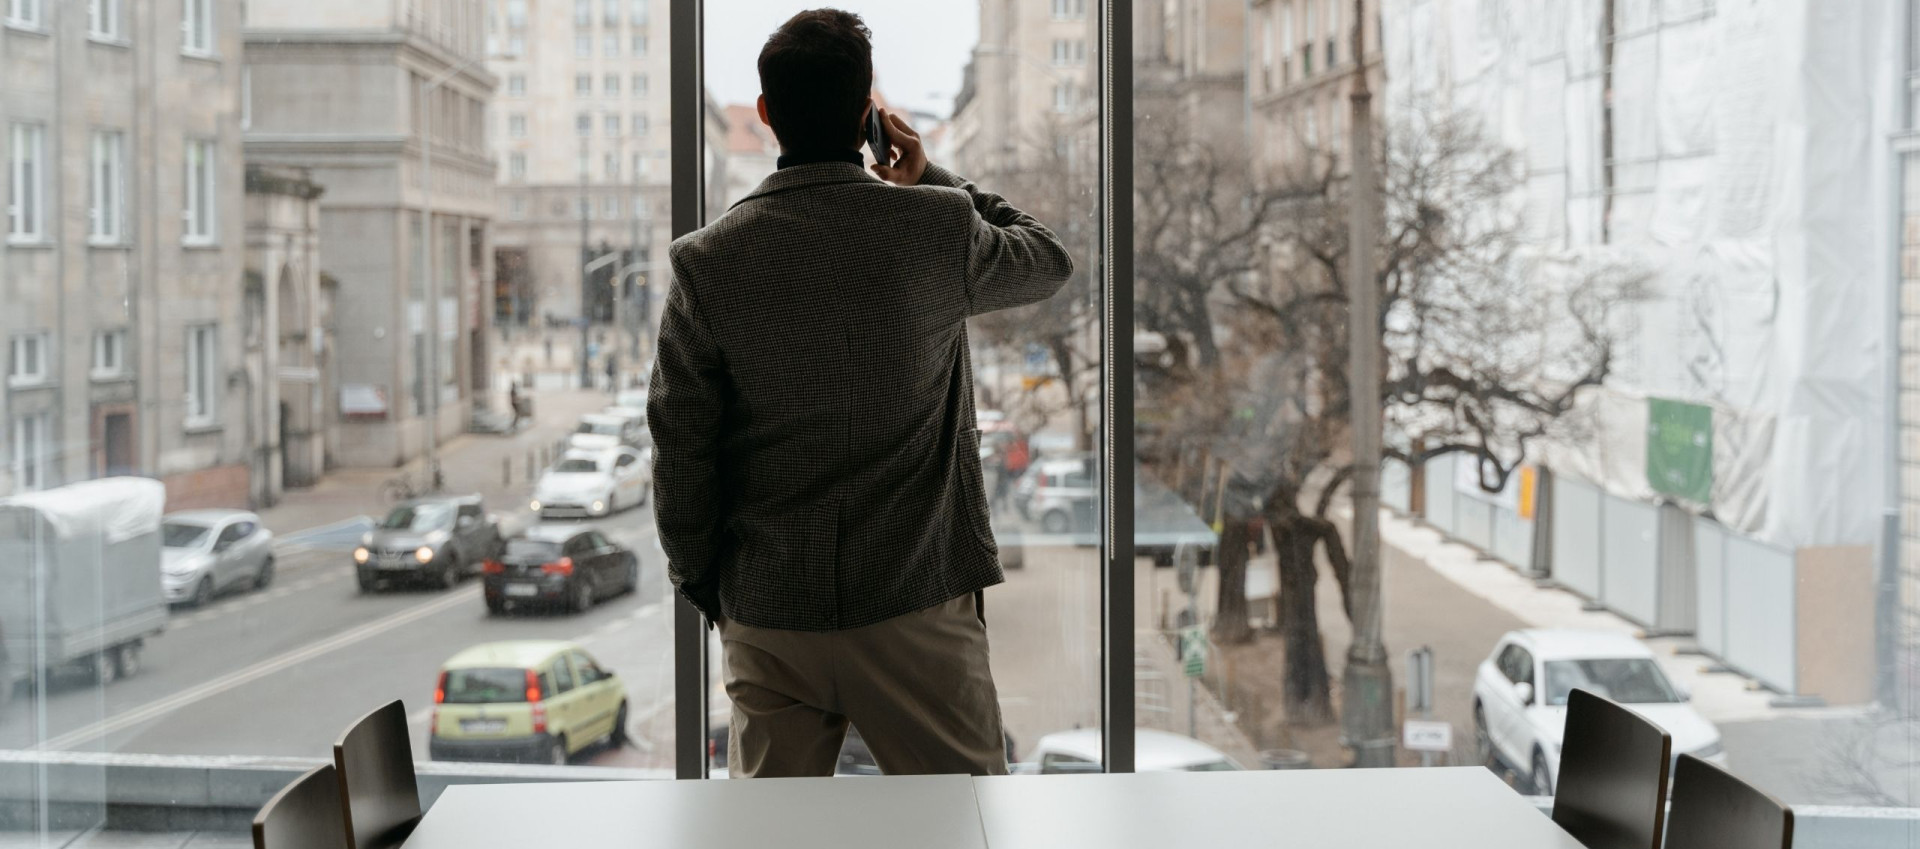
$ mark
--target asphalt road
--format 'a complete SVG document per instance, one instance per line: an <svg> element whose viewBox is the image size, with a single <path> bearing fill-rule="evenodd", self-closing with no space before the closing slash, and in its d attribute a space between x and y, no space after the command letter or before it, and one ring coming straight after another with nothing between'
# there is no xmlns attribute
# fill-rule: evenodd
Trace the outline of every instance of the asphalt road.
<svg viewBox="0 0 1920 849"><path fill-rule="evenodd" d="M640 507L592 523L641 555L641 590L603 602L585 614L539 613L488 616L475 578L451 590L395 589L365 595L358 591L347 551L283 546L278 553L278 576L267 590L224 595L202 609L177 610L166 632L148 642L139 674L103 687L70 676L52 682L43 704L32 698L15 699L0 716L0 748L178 754L324 756L340 731L362 713L393 698L406 700L417 757L425 758L432 694L439 664L466 647L493 640L572 639L621 677L628 688L631 714L637 723L672 702L669 589L649 507ZM645 740L631 751L588 751L581 762L646 762ZM510 527L527 521L523 512L505 517Z"/></svg>

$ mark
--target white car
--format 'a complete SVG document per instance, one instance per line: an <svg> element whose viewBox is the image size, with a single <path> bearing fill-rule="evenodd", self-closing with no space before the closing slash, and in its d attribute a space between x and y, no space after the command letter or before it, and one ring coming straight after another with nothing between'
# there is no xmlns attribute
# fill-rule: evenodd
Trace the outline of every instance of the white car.
<svg viewBox="0 0 1920 849"><path fill-rule="evenodd" d="M1514 631L1504 635L1489 658L1480 664L1474 686L1475 744L1490 764L1495 757L1531 782L1535 794L1552 795L1558 771L1569 692L1579 688L1610 699L1651 720L1672 736L1672 755L1691 754L1724 767L1725 757L1719 730L1688 703L1689 695L1666 677L1648 646L1630 637L1609 632L1558 629Z"/></svg>
<svg viewBox="0 0 1920 849"><path fill-rule="evenodd" d="M204 606L218 593L234 587L265 588L273 578L272 534L254 513L229 509L189 510L166 515L162 521L162 583L168 603Z"/></svg>
<svg viewBox="0 0 1920 849"><path fill-rule="evenodd" d="M530 507L541 519L568 516L603 517L626 507L645 505L650 494L649 461L643 452L630 447L619 446L600 449L570 449L538 479Z"/></svg>
<svg viewBox="0 0 1920 849"><path fill-rule="evenodd" d="M604 438L612 438L616 443L638 448L643 445L646 437L646 429L644 422L623 414L590 413L581 416L574 433L570 437L569 448L586 448L600 445Z"/></svg>
<svg viewBox="0 0 1920 849"><path fill-rule="evenodd" d="M636 408L644 412L647 406L648 396L648 390L643 388L621 390L615 394L615 400L612 406L626 408Z"/></svg>
<svg viewBox="0 0 1920 849"><path fill-rule="evenodd" d="M1190 772L1237 771L1244 768L1228 756L1207 744L1182 735L1152 729L1135 728L1136 772ZM1046 735L1039 740L1028 761L1042 774L1100 773L1101 737L1098 729L1077 729Z"/></svg>

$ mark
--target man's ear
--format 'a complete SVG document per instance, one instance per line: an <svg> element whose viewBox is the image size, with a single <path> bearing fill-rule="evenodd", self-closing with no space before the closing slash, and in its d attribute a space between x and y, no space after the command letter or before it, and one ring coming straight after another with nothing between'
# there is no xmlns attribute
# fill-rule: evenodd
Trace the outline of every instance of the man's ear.
<svg viewBox="0 0 1920 849"><path fill-rule="evenodd" d="M763 94L758 97L756 103L756 108L759 119L762 123L770 128L771 124L768 113L765 96Z"/></svg>

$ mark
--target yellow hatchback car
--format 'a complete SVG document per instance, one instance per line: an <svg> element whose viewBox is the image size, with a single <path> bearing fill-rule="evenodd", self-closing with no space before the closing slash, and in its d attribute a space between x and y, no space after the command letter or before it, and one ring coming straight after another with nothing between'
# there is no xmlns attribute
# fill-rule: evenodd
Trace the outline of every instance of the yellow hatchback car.
<svg viewBox="0 0 1920 849"><path fill-rule="evenodd" d="M626 690L617 676L603 668L575 643L557 640L491 642L464 650L443 664L435 690L429 749L433 761L497 761L562 765L575 753L604 739L618 746L628 742Z"/></svg>

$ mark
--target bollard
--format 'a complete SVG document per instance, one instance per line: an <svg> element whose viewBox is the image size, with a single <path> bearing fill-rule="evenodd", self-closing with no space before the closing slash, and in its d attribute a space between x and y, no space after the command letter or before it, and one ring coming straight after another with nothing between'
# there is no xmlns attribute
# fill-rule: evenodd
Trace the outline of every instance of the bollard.
<svg viewBox="0 0 1920 849"><path fill-rule="evenodd" d="M503 486L511 486L511 473L512 465L510 457L502 457L502 480Z"/></svg>

